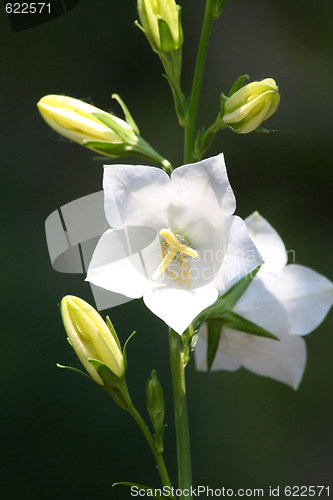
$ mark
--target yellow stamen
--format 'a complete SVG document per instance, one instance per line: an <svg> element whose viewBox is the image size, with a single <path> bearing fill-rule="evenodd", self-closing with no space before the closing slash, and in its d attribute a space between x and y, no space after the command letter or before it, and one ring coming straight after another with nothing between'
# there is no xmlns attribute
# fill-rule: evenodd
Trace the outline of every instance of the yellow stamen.
<svg viewBox="0 0 333 500"><path fill-rule="evenodd" d="M198 258L198 254L197 251L186 245L179 242L174 233L169 229L164 228L160 230L160 234L165 240L162 246L162 260L157 269L154 273L152 279L156 280L167 270L171 276L177 280L181 284L186 278L190 288L190 280L188 264L187 265L186 256L189 256L193 258ZM180 270L181 278L167 268L179 252L181 254L180 261Z"/></svg>

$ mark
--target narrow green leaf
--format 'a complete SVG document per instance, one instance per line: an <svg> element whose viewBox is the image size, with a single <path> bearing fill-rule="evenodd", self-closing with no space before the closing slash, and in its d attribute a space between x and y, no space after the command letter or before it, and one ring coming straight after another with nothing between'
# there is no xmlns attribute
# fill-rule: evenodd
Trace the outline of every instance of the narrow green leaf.
<svg viewBox="0 0 333 500"><path fill-rule="evenodd" d="M237 330L250 334L257 336L268 338L279 341L279 338L274 335L256 324L242 317L231 311L230 311L224 320L224 326Z"/></svg>
<svg viewBox="0 0 333 500"><path fill-rule="evenodd" d="M237 79L234 83L230 91L228 96L229 98L237 91L241 88L245 80L249 78L249 75L245 74L237 78Z"/></svg>
<svg viewBox="0 0 333 500"><path fill-rule="evenodd" d="M227 314L231 311L235 304L243 294L246 290L252 281L259 270L261 266L258 266L244 277L236 283L224 294L217 299L216 302L201 312L196 318L193 323L198 330L202 324L209 319L221 319L225 318Z"/></svg>
<svg viewBox="0 0 333 500"><path fill-rule="evenodd" d="M248 287L251 283L258 272L261 266L258 266L249 273L244 277L238 281L218 299L224 304L223 307L225 309L231 310L239 299L244 293Z"/></svg>
<svg viewBox="0 0 333 500"><path fill-rule="evenodd" d="M213 320L211 319L207 321L207 333L208 337L207 348L207 355L206 360L207 366L207 370L210 371L214 361L220 340L221 332L223 325L223 321L219 320Z"/></svg>

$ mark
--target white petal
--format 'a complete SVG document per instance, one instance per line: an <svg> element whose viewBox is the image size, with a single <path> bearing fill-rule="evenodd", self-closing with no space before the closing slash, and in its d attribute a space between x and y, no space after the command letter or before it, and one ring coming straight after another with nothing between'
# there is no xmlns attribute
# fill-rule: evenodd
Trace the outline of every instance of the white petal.
<svg viewBox="0 0 333 500"><path fill-rule="evenodd" d="M235 212L236 204L235 197L229 182L225 164L223 154L220 155L192 164L182 166L173 171L171 178L174 201L184 204L192 219L196 218L200 214L206 214L209 218L214 216L211 207L220 207L223 211L224 215L231 215Z"/></svg>
<svg viewBox="0 0 333 500"><path fill-rule="evenodd" d="M111 227L118 228L125 226L149 226L159 230L167 225L166 213L169 202L169 193L168 188L170 184L170 178L164 171L158 168L147 166L121 164L105 166L104 171L103 185L105 194L105 211L107 219Z"/></svg>
<svg viewBox="0 0 333 500"><path fill-rule="evenodd" d="M234 307L234 311L275 334L286 332L296 335L304 335L310 333L323 321L333 302L333 284L325 277L307 267L292 264L287 266L277 277L260 271L258 275Z"/></svg>
<svg viewBox="0 0 333 500"><path fill-rule="evenodd" d="M274 274L278 274L287 265L287 254L284 243L281 238L275 230L258 212L255 212L244 220L249 233L255 245L258 249L264 261L261 271L263 271Z"/></svg>
<svg viewBox="0 0 333 500"><path fill-rule="evenodd" d="M229 236L227 241L227 245L220 270L214 282L214 283L220 291L226 290L230 285L243 277L263 262L259 253L248 234L246 226L243 220L236 216L229 218L230 229L229 227Z"/></svg>
<svg viewBox="0 0 333 500"><path fill-rule="evenodd" d="M266 376L287 384L296 389L301 381L306 362L306 345L302 338L290 335L281 335L279 341L258 337L227 328L223 328L218 350L211 370L226 370L233 371L241 366L261 376ZM205 337L206 333L200 331L201 342L205 342ZM204 345L201 343L201 351L199 359L203 357Z"/></svg>
<svg viewBox="0 0 333 500"><path fill-rule="evenodd" d="M178 333L182 334L197 315L204 309L213 303L217 299L218 293L216 289L211 285L204 286L200 288L186 290L178 288L172 288L162 285L157 284L154 288L144 294L144 301L147 307L156 315L161 318L164 322Z"/></svg>
<svg viewBox="0 0 333 500"><path fill-rule="evenodd" d="M142 297L145 291L151 287L151 281L147 278L141 255L140 243L142 248L145 248L150 241L152 236L150 228L133 228L133 236L140 230L136 242L136 252L133 252L133 248L129 244L128 232L124 229L120 230L110 230L102 235L97 245L90 263L86 280L92 283L107 290L122 294L129 297L134 298ZM158 261L158 254L156 258Z"/></svg>

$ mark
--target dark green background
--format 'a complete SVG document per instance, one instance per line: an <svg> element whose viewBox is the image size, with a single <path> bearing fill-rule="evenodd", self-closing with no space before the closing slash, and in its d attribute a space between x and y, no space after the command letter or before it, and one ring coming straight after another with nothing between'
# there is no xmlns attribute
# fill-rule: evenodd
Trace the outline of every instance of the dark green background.
<svg viewBox="0 0 333 500"><path fill-rule="evenodd" d="M93 161L91 153L58 137L40 118L35 105L44 94L55 93L88 100L97 106L120 114L118 105L109 98L112 92L120 93L137 121L143 136L175 164L182 163L182 132L177 126L166 81L162 78L160 63L133 22L137 18L135 1L83 0L65 15L31 30L12 33L4 11L0 12L1 118L0 136L2 205L1 330L1 423L2 443L1 490L7 500L103 498L131 498L128 489L110 489L114 481L128 480L156 486L160 485L151 454L133 421L101 390L78 376L56 369L56 362L80 366L66 340L59 315L59 300L68 293L93 301L89 286L81 276L56 273L49 262L43 224L48 215L63 204L101 189L102 165ZM281 105L267 125L279 131L268 135L238 136L222 132L208 153L224 152L241 218L258 209L278 230L289 249L295 249L297 261L332 278L331 196L332 186L332 1L304 2L253 0L228 1L223 17L214 24L198 122L202 126L209 123L217 113L220 91L227 92L237 76L248 72L253 80L273 76L281 89ZM189 410L195 484L234 488L264 488L289 485L330 485L332 463L333 377L332 354L332 314L318 330L307 338L308 365L298 393L277 382L242 371L236 373L220 372L209 375L196 373L192 361L188 370ZM168 353L167 328L137 300L109 311L122 342L135 329L139 332L129 346L128 383L138 408L145 413L145 381L152 369L156 368L165 389L167 407L166 458L172 478L176 482L176 465ZM184 90L189 90L204 4L203 0L184 0Z"/></svg>

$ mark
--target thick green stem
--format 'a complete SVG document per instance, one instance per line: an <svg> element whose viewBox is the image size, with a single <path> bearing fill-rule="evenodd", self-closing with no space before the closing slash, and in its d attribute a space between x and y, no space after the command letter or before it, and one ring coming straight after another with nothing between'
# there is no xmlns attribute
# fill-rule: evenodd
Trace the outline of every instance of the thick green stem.
<svg viewBox="0 0 333 500"><path fill-rule="evenodd" d="M187 489L191 490L192 482L191 457L189 432L186 397L185 374L185 365L183 357L182 342L182 338L175 331L170 328L169 331L170 355L173 387L176 434L179 488L183 491ZM181 495L179 500L191 500L192 496L187 496Z"/></svg>
<svg viewBox="0 0 333 500"><path fill-rule="evenodd" d="M156 450L155 443L152 435L145 422L141 416L138 412L133 406L129 411L139 426L143 433L145 437L154 456L159 472L163 486L171 487L171 482L164 462L163 455Z"/></svg>
<svg viewBox="0 0 333 500"><path fill-rule="evenodd" d="M197 114L200 94L208 44L210 35L211 27L213 20L213 12L214 0L206 0L206 5L204 18L198 52L195 69L189 107L189 117L188 122L185 128L185 140L184 163L191 163L194 159L194 141L196 121Z"/></svg>

